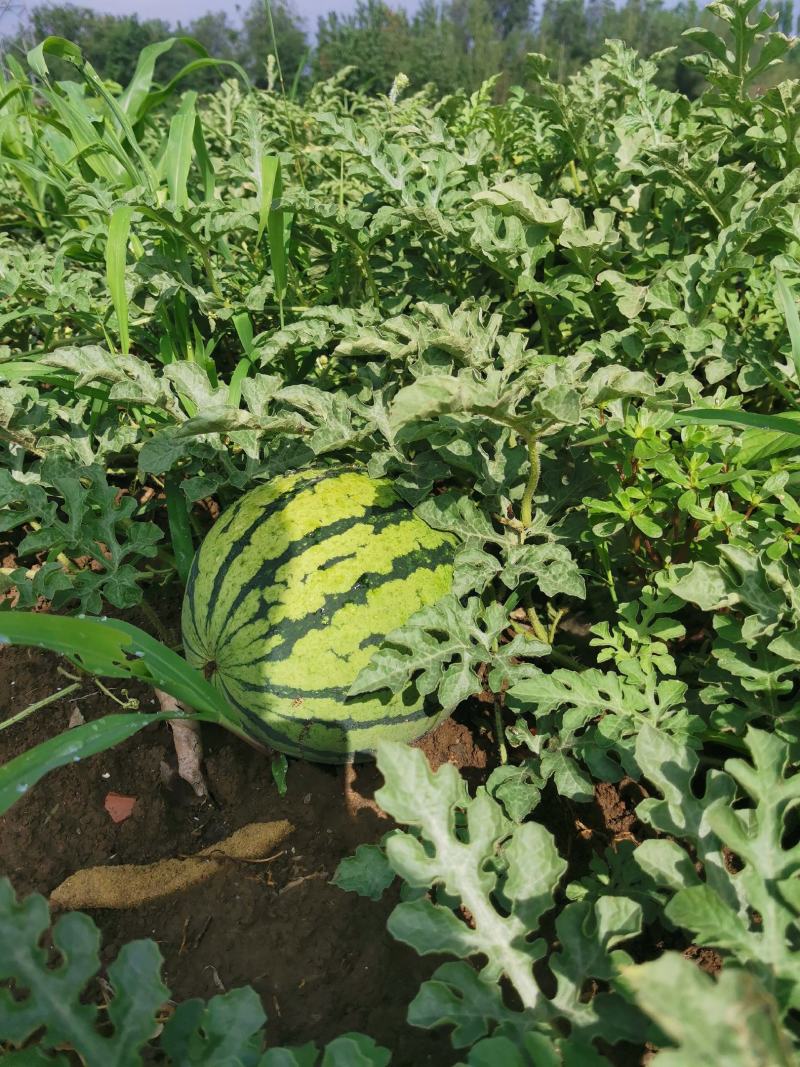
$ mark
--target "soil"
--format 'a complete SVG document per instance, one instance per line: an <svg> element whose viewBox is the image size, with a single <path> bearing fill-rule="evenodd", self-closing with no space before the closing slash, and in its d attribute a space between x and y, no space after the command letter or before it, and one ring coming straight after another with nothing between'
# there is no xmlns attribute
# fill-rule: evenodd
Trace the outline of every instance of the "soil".
<svg viewBox="0 0 800 1067"><path fill-rule="evenodd" d="M106 966L128 940L150 937L157 941L164 959L164 977L176 1001L250 984L260 993L268 1019L269 1045L323 1043L346 1031L362 1031L392 1050L397 1067L445 1067L458 1061L446 1029L430 1033L405 1024L406 1007L442 960L420 956L388 935L385 922L398 897L395 889L375 903L329 884L338 863L361 843L377 841L392 825L367 804L353 804L353 793L369 800L382 779L374 765L358 765L347 780L343 770L290 760L287 795L280 798L272 779L268 758L219 728L204 726L205 769L212 800L201 802L174 773L175 759L169 727L158 722L112 750L49 773L0 820L0 873L9 877L18 894L49 893L76 869L112 863L141 863L195 853L251 822L288 818L296 829L272 861L265 864L233 863L201 885L158 902L123 911L91 910L103 936L102 960ZM0 705L3 719L71 683L58 671L66 662L36 648L0 647ZM0 764L65 728L78 710L86 721L120 708L86 677L78 690L0 733ZM422 744L434 766L450 759L474 780L483 777L487 759L477 732L450 720ZM152 689L112 680L106 688L118 699L137 698L143 710L156 710ZM136 798L130 817L115 823L105 805L110 794Z"/></svg>
<svg viewBox="0 0 800 1067"><path fill-rule="evenodd" d="M157 902L125 910L87 909L102 932L102 963L107 967L125 943L140 938L154 938L164 958L163 976L176 1002L251 984L263 999L269 1046L324 1043L347 1031L361 1031L392 1051L394 1067L449 1067L463 1058L451 1047L449 1027L427 1032L406 1025L407 1005L444 959L421 956L390 937L385 924L399 897L393 886L378 903L341 890L329 883L339 862L363 843L377 842L393 825L372 800L382 778L373 764L338 769L290 759L286 796L278 795L268 757L220 728L203 725L205 774L211 797L202 801L177 775L172 733L166 723L154 723L117 748L49 773L0 820L0 875L8 876L19 895L36 891L47 896L67 877L82 868L189 856L217 843L248 823L288 819L295 830L268 863L230 862L208 880ZM647 831L634 814L644 787L625 777L618 783L596 783L593 804L573 804L546 787L538 813L576 875L586 873L591 856L637 843ZM114 680L103 686L83 675L77 690L0 732L0 765L74 724L120 710L117 702L137 701L140 711L159 710L152 688ZM476 701L419 743L434 770L447 761L459 768L473 791L494 766L493 705ZM65 661L39 649L0 645L0 721L72 683L63 673ZM668 948L682 952L704 970L715 974L723 962L716 952L688 944L684 935L655 929L626 946L635 958L648 959ZM621 1065L642 1065L642 1050L619 1046L611 1060Z"/></svg>

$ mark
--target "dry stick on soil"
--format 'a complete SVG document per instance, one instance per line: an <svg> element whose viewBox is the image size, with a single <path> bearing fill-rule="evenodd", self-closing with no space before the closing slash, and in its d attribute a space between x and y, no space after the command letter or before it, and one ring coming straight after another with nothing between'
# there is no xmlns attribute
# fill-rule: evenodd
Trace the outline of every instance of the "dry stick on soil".
<svg viewBox="0 0 800 1067"><path fill-rule="evenodd" d="M57 691L30 705L15 715L7 719L0 722L0 730L1 730L20 722L35 712L72 693L80 687L78 682Z"/></svg>
<svg viewBox="0 0 800 1067"><path fill-rule="evenodd" d="M279 895L284 893L310 880L321 879L327 880L330 876L328 871L321 870L297 878L290 881L279 890Z"/></svg>
<svg viewBox="0 0 800 1067"><path fill-rule="evenodd" d="M190 785L198 797L208 799L209 793L201 767L203 753L199 722L188 720L176 720L170 722L178 765L178 775ZM161 707L164 712L191 710L180 703L177 699L163 691L155 688L155 693Z"/></svg>
<svg viewBox="0 0 800 1067"><path fill-rule="evenodd" d="M89 868L76 872L59 885L50 895L50 905L72 910L84 908L103 908L124 909L138 906L187 889L206 880L224 868L229 861L258 861L273 852L295 829L286 819L272 822L248 824L227 838L185 859L174 858L143 865L128 864Z"/></svg>

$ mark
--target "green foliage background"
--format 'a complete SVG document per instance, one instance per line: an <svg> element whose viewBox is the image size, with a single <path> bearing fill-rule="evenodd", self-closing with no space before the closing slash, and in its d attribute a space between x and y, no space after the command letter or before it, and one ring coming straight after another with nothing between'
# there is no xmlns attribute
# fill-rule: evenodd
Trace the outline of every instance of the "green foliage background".
<svg viewBox="0 0 800 1067"><path fill-rule="evenodd" d="M619 5L606 0L452 0L423 0L411 10L379 0L358 0L352 13L329 12L310 28L288 0L252 0L234 19L225 11L210 11L196 16L186 25L173 26L167 20L103 13L71 3L39 3L32 7L0 44L0 53L20 57L46 36L61 36L76 43L101 76L123 85L131 79L140 49L174 35L188 35L200 41L212 56L238 61L257 86L278 85L277 55L287 92L305 94L313 83L341 74L348 88L374 94L388 92L395 75L405 73L414 91L430 84L439 93L476 91L486 79L498 75L492 92L496 100L504 99L512 85L528 84L527 53L542 53L552 60L554 77L561 83L604 52L606 39L619 39L644 56L667 50L658 58L657 84L695 97L702 87L702 79L685 60L697 48L680 34L694 25L714 26L713 16L694 0L668 4L660 0L627 0ZM780 32L798 33L793 0L781 0L773 6ZM180 46L160 61L160 74L166 78L177 72L190 54ZM188 85L205 91L220 84L220 75L212 69L193 72ZM759 82L766 88L772 82L766 77Z"/></svg>
<svg viewBox="0 0 800 1067"><path fill-rule="evenodd" d="M498 102L496 78L444 96L396 81L387 94L354 90L345 71L310 86L303 98L251 88L241 66L219 67L192 38L146 46L125 89L106 84L74 43L52 36L10 67L0 86L0 437L0 525L6 544L4 624L11 640L34 640L24 609L44 598L66 612L120 611L173 586L216 509L275 472L312 463L353 462L392 481L429 524L458 535L454 592L395 631L356 682L354 692L415 684L451 709L482 691L494 705L501 759L474 799L450 767L433 777L419 754L387 746L378 757L387 782L380 801L403 828L341 867L338 882L374 897L398 875L406 887L389 929L417 949L454 955L410 1006L414 1025L450 1025L468 1064L604 1064L609 1046L655 1042L663 1065L697 1063L698 1050L724 1048L726 1064L794 1062L798 1000L797 673L800 661L798 224L800 87L784 65L793 44L753 0L711 6L720 33L701 25L685 34L704 93L695 100L663 86L663 67L617 41L568 79L541 54L525 58L525 80ZM597 782L640 782L643 841L595 855L587 869L569 868L547 824L548 804L588 803ZM78 634L61 618L41 638L97 671L192 686L179 659L131 628L87 620ZM719 980L702 974L676 952L651 953L663 935L713 949L725 963ZM4 799L67 757L57 741L42 761L2 768ZM226 79L215 92L199 96L190 79L213 70ZM191 701L205 717L226 718L196 682ZM42 928L34 924L16 937L22 965ZM163 60L176 60L166 85L156 79ZM501 996L501 976L517 991L512 1005Z"/></svg>

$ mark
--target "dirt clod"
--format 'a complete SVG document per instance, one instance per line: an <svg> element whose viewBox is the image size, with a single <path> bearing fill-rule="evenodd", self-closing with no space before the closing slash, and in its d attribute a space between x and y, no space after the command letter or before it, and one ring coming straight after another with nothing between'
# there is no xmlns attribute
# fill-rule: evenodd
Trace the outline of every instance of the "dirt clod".
<svg viewBox="0 0 800 1067"><path fill-rule="evenodd" d="M595 797L605 831L615 840L622 839L630 839L637 820L635 813L623 797L618 786L608 782L595 784Z"/></svg>
<svg viewBox="0 0 800 1067"><path fill-rule="evenodd" d="M467 726L452 719L447 719L437 729L420 740L417 745L425 754L433 770L437 770L442 764L449 762L462 769L469 768L484 769L487 764L486 751L477 744L474 736Z"/></svg>
<svg viewBox="0 0 800 1067"><path fill-rule="evenodd" d="M115 792L109 792L106 796L104 802L104 807L113 821L116 823L124 822L132 813L136 802L136 798L131 796L125 796Z"/></svg>
<svg viewBox="0 0 800 1067"><path fill-rule="evenodd" d="M84 908L132 908L182 892L207 880L224 868L226 861L257 861L263 859L291 834L293 827L286 819L274 822L248 824L218 843L202 850L192 857L166 859L143 865L127 864L93 867L76 872L59 885L50 895L50 905L73 910Z"/></svg>
<svg viewBox="0 0 800 1067"><path fill-rule="evenodd" d="M684 958L696 963L701 970L713 976L717 975L722 970L723 962L721 955L714 948L691 945L683 951Z"/></svg>

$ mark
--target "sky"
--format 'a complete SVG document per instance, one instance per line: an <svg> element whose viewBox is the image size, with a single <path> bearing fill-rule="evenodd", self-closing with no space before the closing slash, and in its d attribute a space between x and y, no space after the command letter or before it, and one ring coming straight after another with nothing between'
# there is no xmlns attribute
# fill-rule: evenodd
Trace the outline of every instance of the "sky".
<svg viewBox="0 0 800 1067"><path fill-rule="evenodd" d="M185 24L207 11L224 10L235 18L237 5L236 0L73 0L76 5L114 14L137 14L141 20L152 18L161 18L172 23L181 21ZM318 16L333 10L347 12L355 8L355 0L293 0L291 5L305 22L306 29L312 32L315 28ZM11 22L16 21L10 13L4 17L0 16L0 29L8 29ZM27 3L14 4L18 11L26 6L35 6L36 0L28 0ZM5 5L0 1L0 12Z"/></svg>

